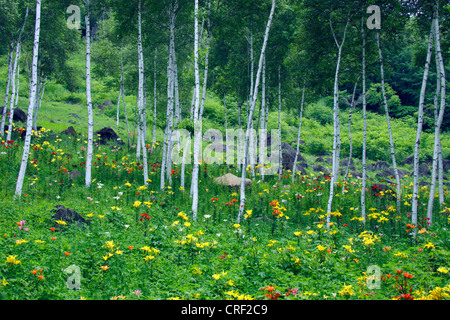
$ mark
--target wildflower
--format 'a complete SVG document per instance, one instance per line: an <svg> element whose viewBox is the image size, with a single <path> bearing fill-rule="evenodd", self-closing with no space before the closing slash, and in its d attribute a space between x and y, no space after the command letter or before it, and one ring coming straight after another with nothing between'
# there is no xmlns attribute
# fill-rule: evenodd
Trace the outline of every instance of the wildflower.
<svg viewBox="0 0 450 320"><path fill-rule="evenodd" d="M353 288L352 290L352 285L345 285L344 283L343 289L338 292L339 294L344 296L347 295L351 296L355 294Z"/></svg>
<svg viewBox="0 0 450 320"><path fill-rule="evenodd" d="M447 274L450 270L449 270L444 267L441 267L437 269L437 271L443 273Z"/></svg>
<svg viewBox="0 0 450 320"><path fill-rule="evenodd" d="M57 222L56 220L57 224L62 225L67 225L67 223L63 220L57 220Z"/></svg>
<svg viewBox="0 0 450 320"><path fill-rule="evenodd" d="M66 251L64 252L65 256L68 256L72 254L70 253Z"/></svg>
<svg viewBox="0 0 450 320"><path fill-rule="evenodd" d="M109 269L110 268L106 265L102 266L99 267L104 270L105 270L105 271Z"/></svg>
<svg viewBox="0 0 450 320"><path fill-rule="evenodd" d="M142 202L140 201L135 201L133 205L133 206L137 208L138 207L140 206Z"/></svg>
<svg viewBox="0 0 450 320"><path fill-rule="evenodd" d="M9 255L7 258L6 263L15 264L16 264L16 265L21 263L20 260L16 260L17 255Z"/></svg>

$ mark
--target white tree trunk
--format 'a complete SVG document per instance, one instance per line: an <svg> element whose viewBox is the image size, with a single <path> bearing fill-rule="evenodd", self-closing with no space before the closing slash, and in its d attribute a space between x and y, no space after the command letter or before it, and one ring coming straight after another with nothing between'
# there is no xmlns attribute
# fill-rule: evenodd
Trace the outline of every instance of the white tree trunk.
<svg viewBox="0 0 450 320"><path fill-rule="evenodd" d="M12 128L13 124L14 108L14 99L16 92L16 84L15 80L16 76L16 73L18 73L18 62L20 55L20 49L21 45L20 42L17 42L13 69L12 71L11 82L12 86L11 87L10 112L9 117L8 131L6 141L11 140Z"/></svg>
<svg viewBox="0 0 450 320"><path fill-rule="evenodd" d="M365 226L366 208L365 204L366 182L366 163L367 129L367 120L366 109L367 105L366 98L366 39L364 22L364 17L363 15L362 24L362 39L363 43L362 54L362 92L363 126L363 137L362 160L362 173L361 196L361 218L362 216L364 226Z"/></svg>
<svg viewBox="0 0 450 320"><path fill-rule="evenodd" d="M27 126L22 158L21 164L17 181L15 192L15 197L21 197L22 193L23 183L27 166L29 154L31 140L32 122L32 117L35 98L36 94L37 76L37 67L39 48L40 29L41 7L41 0L36 0L36 8L35 31L33 51L32 74L32 83L31 94L29 98L29 102L27 118Z"/></svg>
<svg viewBox="0 0 450 320"><path fill-rule="evenodd" d="M266 117L265 113L266 109L266 60L264 54L263 58L262 81L261 113L260 118L260 138L259 161L258 163L260 167L259 168L262 182L264 178L265 169L264 171L266 149L267 139Z"/></svg>
<svg viewBox="0 0 450 320"><path fill-rule="evenodd" d="M7 79L5 97L3 109L2 114L1 127L0 129L1 135L3 138L5 130L4 129L6 121L7 109L10 90L11 79L12 73L13 55L14 51L13 46L13 42L11 42L10 47L10 51L8 67Z"/></svg>
<svg viewBox="0 0 450 320"><path fill-rule="evenodd" d="M352 124L352 113L355 106L356 88L357 90L358 83L361 76L360 75L355 83L350 106L349 111L348 127L349 139L349 155L346 168L345 174L343 179L342 188L342 194L344 194L345 187L347 178L348 177L350 164L353 157L353 153L352 134L351 126Z"/></svg>
<svg viewBox="0 0 450 320"><path fill-rule="evenodd" d="M193 200L192 205L193 219L197 220L198 202L198 184L199 162L199 158L201 138L201 117L199 113L200 95L200 90L199 59L199 51L198 53L199 45L198 23L199 7L198 0L195 0L194 21L194 63L195 85L195 95L193 115L194 125L194 136L193 167L192 176L191 191Z"/></svg>
<svg viewBox="0 0 450 320"><path fill-rule="evenodd" d="M377 43L378 47L380 64L381 82L383 100L384 104L387 123L389 135L390 146L390 150L394 172L396 180L397 188L396 200L397 204L397 214L400 214L401 210L401 184L396 162L395 149L393 137L390 120L389 111L386 94L385 88L384 71L383 58L380 39L380 34L381 33L377 32Z"/></svg>
<svg viewBox="0 0 450 320"><path fill-rule="evenodd" d="M253 115L258 95L258 91L264 57L265 52L268 40L270 30L275 9L276 5L276 0L273 0L271 10L267 24L264 37L264 41L262 47L260 56L258 69L255 82L254 91L251 100L251 104L248 116L248 123L246 133L245 142L244 161L243 168L241 176L240 197L240 202L239 211L237 219L238 223L239 223L243 215L245 208L245 191L246 169L248 158L249 143L250 135L250 131L252 127L252 123Z"/></svg>
<svg viewBox="0 0 450 320"><path fill-rule="evenodd" d="M441 91L440 93L441 97L439 114L437 120L435 123L435 146L439 146L440 142L439 136L445 110L446 96L446 84L445 67L442 54L440 41L440 37L439 16L436 5L434 29L435 43L437 62L439 66L439 71L438 76L440 80ZM432 224L433 214L433 206L435 190L435 183L433 183L430 188L430 196L429 200L427 213L428 223ZM439 147L435 147L434 152L433 159L433 163L437 163L439 155L439 152L442 156L442 150L439 151ZM435 181L436 177L436 165L433 166L432 180ZM440 176L443 174L441 172Z"/></svg>
<svg viewBox="0 0 450 320"><path fill-rule="evenodd" d="M431 60L433 46L434 20L433 20L431 25L431 29L429 37L427 54L423 77L422 85L421 90L419 102L418 119L417 129L416 136L414 152L414 160L413 189L413 193L411 206L412 214L412 224L417 226L418 203L419 175L419 163L420 145L420 141L422 133L423 121L423 112L425 101L425 97L428 77ZM416 229L413 229L414 237L416 236Z"/></svg>
<svg viewBox="0 0 450 320"><path fill-rule="evenodd" d="M157 68L156 70L157 64L157 48L155 49L154 66L154 105L153 124L152 139L152 143L155 144L156 142L156 131L157 111ZM153 147L152 145L152 149L153 151Z"/></svg>
<svg viewBox="0 0 450 320"><path fill-rule="evenodd" d="M85 0L86 10L85 22L86 24L86 94L87 100L88 122L88 136L86 165L85 184L86 187L90 187L92 179L91 175L92 173L93 144L93 129L94 125L91 92L91 66L90 59L91 55L90 48L90 40L91 32L90 27L89 4L89 0Z"/></svg>
<svg viewBox="0 0 450 320"><path fill-rule="evenodd" d="M305 81L304 81L302 93L302 97L301 102L299 117L299 122L297 140L296 155L295 155L293 167L292 172L292 181L294 184L296 171L296 166L299 153L301 136L302 118L304 106L305 94L305 85L306 87Z"/></svg>
<svg viewBox="0 0 450 320"><path fill-rule="evenodd" d="M120 59L121 67L121 76L120 87L122 100L124 107L124 112L127 130L128 140L128 147L130 147L131 143L130 131L126 105L125 96L125 91L124 76L123 57L123 41L122 39L121 50L121 61Z"/></svg>
<svg viewBox="0 0 450 320"><path fill-rule="evenodd" d="M337 181L339 173L339 161L340 139L339 111L339 86L338 82L339 78L339 73L342 54L343 44L344 46L348 26L349 24L349 18L347 21L344 32L342 42L339 44L331 24L331 15L330 18L330 25L336 45L338 49L338 56L335 75L334 92L334 126L333 149L332 174L330 184L330 192L327 209L327 228L330 228L330 215L332 208L332 203L334 195L334 185Z"/></svg>
<svg viewBox="0 0 450 320"><path fill-rule="evenodd" d="M148 166L147 157L146 136L145 132L146 118L146 113L144 109L145 106L144 101L144 61L142 43L142 34L141 27L142 23L141 14L141 1L139 1L138 6L138 58L139 80L139 101L138 105L139 123L139 133L138 138L140 138L140 145L142 149L143 174L144 178L144 183L147 187L148 183Z"/></svg>
<svg viewBox="0 0 450 320"><path fill-rule="evenodd" d="M282 155L281 134L281 65L280 63L278 70L278 126L279 146L279 166L278 179L280 182L283 172L282 159Z"/></svg>

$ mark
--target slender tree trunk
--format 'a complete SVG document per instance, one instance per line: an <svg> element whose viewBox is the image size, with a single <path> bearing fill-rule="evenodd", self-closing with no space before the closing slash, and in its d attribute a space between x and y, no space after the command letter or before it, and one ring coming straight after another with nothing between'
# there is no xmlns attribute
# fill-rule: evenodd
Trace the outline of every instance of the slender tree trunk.
<svg viewBox="0 0 450 320"><path fill-rule="evenodd" d="M348 18L345 28L342 42L339 44L331 24L331 15L330 17L330 25L336 45L338 49L338 56L335 75L334 90L334 125L333 148L332 175L330 183L330 193L328 202L327 213L327 228L330 228L330 215L332 208L332 203L334 195L334 185L337 181L339 173L339 162L340 140L339 110L339 82L338 84L340 67L343 46L345 42L346 34L350 19Z"/></svg>
<svg viewBox="0 0 450 320"><path fill-rule="evenodd" d="M34 115L34 122L33 127L34 125L34 130L37 131L37 119L38 111L41 109L43 97L44 97L45 89L47 82L47 77L46 77L43 83L41 88L40 89L40 95L39 102L38 102L36 107L36 111Z"/></svg>
<svg viewBox="0 0 450 320"><path fill-rule="evenodd" d="M13 124L14 108L14 99L16 92L16 84L15 82L16 74L18 71L18 62L20 55L20 49L21 45L20 42L17 42L16 47L13 70L12 69L11 84L12 84L11 89L11 93L9 117L8 131L6 141L11 140L12 128Z"/></svg>
<svg viewBox="0 0 450 320"><path fill-rule="evenodd" d="M283 173L282 156L281 134L281 65L280 63L278 70L278 125L279 145L279 162L280 166L279 167L278 178L279 182ZM295 162L294 165L295 167Z"/></svg>
<svg viewBox="0 0 450 320"><path fill-rule="evenodd" d="M420 145L420 141L422 133L423 121L423 112L425 101L425 97L428 77L431 60L433 46L434 18L431 25L431 29L429 37L427 54L422 84L419 102L418 119L417 129L416 136L414 152L414 163L413 186L413 192L411 208L412 212L412 224L417 226L418 205L419 173L419 163ZM416 235L416 229L413 229L414 239Z"/></svg>
<svg viewBox="0 0 450 320"><path fill-rule="evenodd" d="M292 173L292 181L294 184L296 171L296 166L299 153L301 136L301 132L302 120L304 105L305 95L305 91L306 81L304 81L302 93L302 97L301 102L299 117L299 124L298 128L297 143L296 154L294 160L293 168Z"/></svg>
<svg viewBox="0 0 450 320"><path fill-rule="evenodd" d="M124 112L127 130L128 140L128 147L130 147L131 143L130 131L126 104L125 98L126 96L125 91L124 76L123 57L123 41L122 39L121 50L120 54L121 56L121 61L120 59L121 67L121 76L120 87L122 100L124 107Z"/></svg>
<svg viewBox="0 0 450 320"><path fill-rule="evenodd" d="M1 135L3 138L5 130L4 129L6 121L7 109L8 102L9 97L11 80L13 64L13 56L14 50L13 43L11 40L10 46L10 50L8 68L7 79L6 86L5 99L2 114L1 127L0 129Z"/></svg>
<svg viewBox="0 0 450 320"><path fill-rule="evenodd" d="M361 28L362 30L362 40L363 44L362 49L362 98L363 120L363 137L362 160L362 173L361 196L361 216L363 220L363 224L365 227L366 208L365 204L366 184L366 167L367 133L367 114L366 109L367 105L366 98L366 39L364 21L364 15L363 15Z"/></svg>
<svg viewBox="0 0 450 320"><path fill-rule="evenodd" d="M120 103L122 92L121 84L119 81L119 94L117 102L117 106L116 119L116 126L119 126L119 122L120 108Z"/></svg>
<svg viewBox="0 0 450 320"><path fill-rule="evenodd" d="M262 182L264 180L265 170L264 170L267 140L267 133L266 120L265 122L266 117L265 113L266 109L266 60L264 54L263 58L262 81L262 91L261 104L260 127L260 137L259 142L260 140L259 159L259 168Z"/></svg>
<svg viewBox="0 0 450 320"><path fill-rule="evenodd" d="M201 117L199 110L200 104L200 86L199 63L199 42L198 23L199 7L198 0L195 0L194 19L194 63L195 85L195 95L193 115L194 125L194 136L193 165L191 189L192 197L192 205L193 219L197 220L198 202L198 185L199 163L199 153L201 152L200 148L202 128Z"/></svg>
<svg viewBox="0 0 450 320"><path fill-rule="evenodd" d="M90 188L91 182L92 163L93 151L93 129L94 125L91 92L91 68L90 59L91 55L90 48L90 39L91 35L89 9L89 0L85 0L86 10L86 14L85 18L86 28L86 95L87 99L88 121L88 137L87 154L86 165L85 186Z"/></svg>
<svg viewBox="0 0 450 320"><path fill-rule="evenodd" d="M350 106L349 111L348 127L349 139L349 155L346 168L345 174L343 179L342 188L342 194L344 194L345 187L347 179L349 172L350 163L351 163L353 156L353 151L352 136L351 132L352 132L351 128L352 122L352 114L353 110L355 107L355 101L356 91L358 84L359 80L361 76L360 75L355 83Z"/></svg>
<svg viewBox="0 0 450 320"><path fill-rule="evenodd" d="M156 131L157 111L157 48L155 49L154 66L154 103L153 126L152 139L152 143L155 144L156 142ZM152 148L153 150L153 145Z"/></svg>
<svg viewBox="0 0 450 320"><path fill-rule="evenodd" d="M166 166L166 175L170 186L172 183L171 169L172 161L172 157L174 144L173 135L173 127L178 124L179 119L177 114L179 107L178 93L177 74L177 67L175 49L175 22L176 16L175 14L177 3L175 3L173 8L169 10L169 19L170 41L169 48L171 57L168 62L171 63L170 70L171 83L170 87L171 93L170 92L171 97L170 106L168 104L169 111L167 120L168 122L167 143Z"/></svg>
<svg viewBox="0 0 450 320"><path fill-rule="evenodd" d="M395 176L397 185L397 192L396 196L397 204L397 213L400 214L401 210L401 184L397 166L395 152L394 142L393 137L390 120L389 111L386 94L385 89L384 71L383 58L381 46L380 36L380 32L377 32L377 43L378 47L380 64L381 82L382 92L385 109L387 123L389 135L390 146L390 150L393 166Z"/></svg>
<svg viewBox="0 0 450 320"><path fill-rule="evenodd" d="M139 121L139 133L140 143L142 150L142 155L144 183L147 187L148 183L148 167L147 156L146 137L145 133L146 117L145 118L146 113L144 109L145 108L144 99L144 61L142 43L142 34L141 27L142 23L141 14L141 0L139 0L138 6L138 57L139 79L139 101L138 105Z"/></svg>
<svg viewBox="0 0 450 320"><path fill-rule="evenodd" d="M27 166L29 154L31 140L32 124L32 117L35 97L36 93L37 77L37 67L39 48L40 29L41 7L41 0L36 0L36 8L35 31L33 51L32 74L32 83L31 94L29 98L29 102L27 118L27 126L24 146L23 151L22 159L17 181L15 192L15 197L21 197L22 193L23 183Z"/></svg>
<svg viewBox="0 0 450 320"><path fill-rule="evenodd" d="M250 131L252 127L252 123L253 115L258 95L258 89L261 76L262 67L263 63L263 59L265 52L268 40L270 30L275 9L276 5L276 0L272 0L272 6L265 32L264 41L262 47L260 56L258 69L255 82L254 90L251 101L251 105L249 114L247 118L248 120L245 142L244 161L243 168L246 168L247 164L248 156L249 145ZM240 192L240 202L239 211L237 219L238 223L239 223L243 215L245 207L245 192L246 170L242 170Z"/></svg>
<svg viewBox="0 0 450 320"><path fill-rule="evenodd" d="M446 84L445 67L442 54L440 40L439 14L436 3L435 12L435 20L434 27L435 43L437 62L439 66L439 71L438 76L440 80L441 91L440 93L441 97L439 114L437 120L435 123L435 140L434 144L439 146L440 142L439 136L445 110L446 96ZM430 190L430 196L429 200L427 213L428 223L432 224L433 216L433 206L435 190L435 183L432 183ZM440 152L441 155L443 151L439 151L437 147L434 147L433 163L437 163ZM435 164L433 167L432 180L435 181L436 179L436 169Z"/></svg>

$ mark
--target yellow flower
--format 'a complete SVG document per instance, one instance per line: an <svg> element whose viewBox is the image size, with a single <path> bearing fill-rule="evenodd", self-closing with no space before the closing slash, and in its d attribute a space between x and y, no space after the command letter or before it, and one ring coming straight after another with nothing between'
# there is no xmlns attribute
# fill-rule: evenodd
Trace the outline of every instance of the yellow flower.
<svg viewBox="0 0 450 320"><path fill-rule="evenodd" d="M23 239L20 239L16 240L16 245L19 245L23 243L27 243L28 241Z"/></svg>
<svg viewBox="0 0 450 320"><path fill-rule="evenodd" d="M56 220L57 224L62 225L67 225L67 223L65 221L61 220L57 220L57 222Z"/></svg>
<svg viewBox="0 0 450 320"><path fill-rule="evenodd" d="M5 280L7 279L3 278L2 285L5 286L10 284Z"/></svg>
<svg viewBox="0 0 450 320"><path fill-rule="evenodd" d="M430 248L435 248L435 245L433 243L429 242L423 246L425 247L423 248L432 249Z"/></svg>
<svg viewBox="0 0 450 320"><path fill-rule="evenodd" d="M441 267L437 269L437 271L443 273L447 274L450 270L449 270L444 267Z"/></svg>
<svg viewBox="0 0 450 320"><path fill-rule="evenodd" d="M318 245L317 248L319 251L323 251L327 249L327 247L320 245Z"/></svg>
<svg viewBox="0 0 450 320"><path fill-rule="evenodd" d="M186 222L183 224L187 227L190 227L191 225L191 223L187 222Z"/></svg>
<svg viewBox="0 0 450 320"><path fill-rule="evenodd" d="M131 187L131 184L128 182L124 184L127 185L125 186Z"/></svg>
<svg viewBox="0 0 450 320"><path fill-rule="evenodd" d="M140 201L135 201L133 205L133 206L137 208L138 207L140 206L142 202Z"/></svg>
<svg viewBox="0 0 450 320"><path fill-rule="evenodd" d="M239 228L240 226L240 224L233 224L234 229L235 228Z"/></svg>
<svg viewBox="0 0 450 320"><path fill-rule="evenodd" d="M152 250L149 246L145 246L139 249L143 250L145 252L146 251L147 252L151 252Z"/></svg>
<svg viewBox="0 0 450 320"><path fill-rule="evenodd" d="M216 280L218 280L221 276L221 274L213 274L212 277Z"/></svg>
<svg viewBox="0 0 450 320"><path fill-rule="evenodd" d="M145 261L146 261L154 259L155 257L151 255L149 255L143 258Z"/></svg>
<svg viewBox="0 0 450 320"><path fill-rule="evenodd" d="M344 283L343 289L340 291L339 292L340 295L350 295L350 296L354 295L354 292L352 288L352 285L345 285Z"/></svg>
<svg viewBox="0 0 450 320"><path fill-rule="evenodd" d="M301 231L297 231L293 233L295 234L293 235L299 236L303 233Z"/></svg>
<svg viewBox="0 0 450 320"><path fill-rule="evenodd" d="M9 255L7 258L6 263L15 264L19 264L21 263L20 260L16 260L17 255Z"/></svg>

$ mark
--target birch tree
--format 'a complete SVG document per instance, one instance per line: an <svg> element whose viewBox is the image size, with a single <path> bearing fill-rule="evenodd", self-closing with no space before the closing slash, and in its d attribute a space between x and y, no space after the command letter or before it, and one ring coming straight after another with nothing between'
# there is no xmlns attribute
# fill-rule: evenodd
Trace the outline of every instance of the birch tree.
<svg viewBox="0 0 450 320"><path fill-rule="evenodd" d="M300 144L301 132L303 114L305 95L305 93L306 81L304 81L303 85L301 103L299 115L299 121L297 139L297 143L296 152L293 164L292 175L292 182L296 181L295 180L296 169L297 165L296 166L299 153Z"/></svg>
<svg viewBox="0 0 450 320"><path fill-rule="evenodd" d="M422 133L423 121L423 113L425 101L425 97L428 77L431 60L433 45L434 23L435 23L434 18L431 25L431 29L428 42L428 48L421 89L418 114L418 119L416 137L414 151L414 163L413 186L413 192L411 208L412 212L412 224L417 225L418 204L419 172L419 165L420 143ZM415 238L416 234L416 228L413 231Z"/></svg>
<svg viewBox="0 0 450 320"><path fill-rule="evenodd" d="M435 47L437 63L439 72L438 73L438 77L440 81L440 104L439 113L435 122L434 143L433 161L432 182L430 189L430 195L428 203L427 214L428 221L431 225L433 217L433 207L435 191L436 172L439 154L441 154L442 158L442 150L439 150L440 144L440 140L439 136L445 110L446 98L446 80L445 67L443 59L441 47L440 38L439 16L437 2L436 2L434 22L434 29ZM439 174L442 176L442 173Z"/></svg>
<svg viewBox="0 0 450 320"><path fill-rule="evenodd" d="M379 52L379 57L381 80L381 86L386 119L389 133L390 150L392 161L393 168L397 186L396 199L397 209L397 213L400 214L401 210L401 184L397 166L395 153L395 149L392 131L389 112L389 108L387 100L385 85L384 68L383 55L381 45L380 34L380 30L376 34L378 50Z"/></svg>
<svg viewBox="0 0 450 320"><path fill-rule="evenodd" d="M273 17L275 10L276 4L276 0L272 0L272 7L270 13L265 31L264 39L259 60L259 64L254 87L254 90L252 94L251 103L249 110L249 113L247 117L247 124L248 122L245 138L244 161L242 168L241 182L240 191L240 203L238 216L236 221L239 223L243 215L245 207L245 191L246 169L248 161L249 142L250 136L250 131L252 127L253 115L258 95L258 91L264 57L265 52L268 40Z"/></svg>
<svg viewBox="0 0 450 320"><path fill-rule="evenodd" d="M193 165L191 188L192 198L192 205L193 219L196 220L197 218L198 204L198 181L199 163L199 159L201 136L201 117L199 113L200 95L200 86L199 63L199 28L198 24L199 8L198 0L195 0L194 17L194 71L195 83L194 92L195 94L193 116L194 126Z"/></svg>
<svg viewBox="0 0 450 320"><path fill-rule="evenodd" d="M142 149L142 155L143 169L144 183L147 187L148 183L148 168L147 153L145 127L146 123L144 97L144 62L142 42L142 22L141 13L142 15L141 1L139 0L138 5L138 52L139 86L139 91L138 95L139 97L138 106L139 128L138 132L139 132L138 138Z"/></svg>
<svg viewBox="0 0 450 320"><path fill-rule="evenodd" d="M29 102L27 118L27 126L22 158L15 191L15 197L21 197L22 193L23 184L27 166L29 154L31 140L33 112L35 97L36 97L37 75L37 68L39 48L40 27L41 13L41 0L36 0L36 12L35 25L34 40L33 49L32 72L32 84L31 93L29 98Z"/></svg>
<svg viewBox="0 0 450 320"><path fill-rule="evenodd" d="M362 102L363 124L363 136L362 159L362 172L361 195L361 216L364 225L365 225L366 209L365 203L366 187L366 172L367 168L366 164L367 160L367 116L366 85L366 36L364 24L365 20L364 13L362 16L361 32L362 36Z"/></svg>
<svg viewBox="0 0 450 320"><path fill-rule="evenodd" d="M86 97L87 101L88 123L88 131L87 148L86 161L85 186L90 187L92 179L92 169L93 147L93 130L94 124L92 103L91 88L91 39L90 16L90 0L83 0L86 8L85 20L86 28Z"/></svg>
<svg viewBox="0 0 450 320"><path fill-rule="evenodd" d="M345 43L347 32L348 27L350 22L350 12L349 10L347 21L345 26L341 43L339 43L332 24L331 13L329 22L332 34L336 45L338 49L338 52L336 68L334 84L334 94L333 111L334 125L333 146L332 169L332 174L330 184L330 193L328 201L327 212L327 227L330 228L330 214L332 209L332 205L334 194L334 185L337 181L339 170L340 135L339 107L339 75L340 67L342 56L342 50Z"/></svg>
<svg viewBox="0 0 450 320"><path fill-rule="evenodd" d="M2 114L1 126L0 131L2 138L4 135L4 130L6 119L8 102L9 100L10 87L12 74L13 61L13 56L14 50L13 41L11 41L10 48L7 77L6 88L4 104Z"/></svg>

